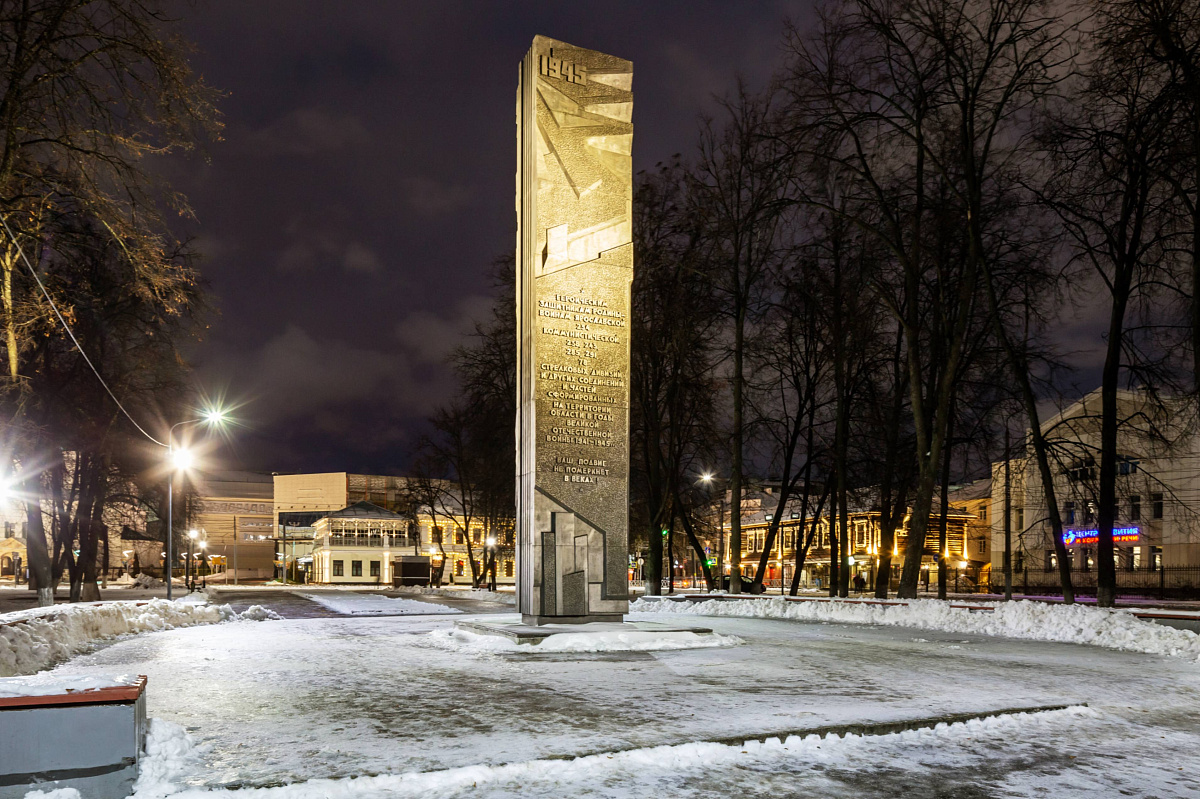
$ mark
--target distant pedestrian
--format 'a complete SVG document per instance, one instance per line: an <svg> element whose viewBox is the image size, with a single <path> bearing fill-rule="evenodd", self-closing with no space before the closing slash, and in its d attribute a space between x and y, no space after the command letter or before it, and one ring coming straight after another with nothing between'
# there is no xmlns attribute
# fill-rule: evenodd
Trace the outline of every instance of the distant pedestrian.
<svg viewBox="0 0 1200 799"><path fill-rule="evenodd" d="M866 588L866 580L862 574L863 573L856 573L853 579L853 583L856 591L862 593Z"/></svg>

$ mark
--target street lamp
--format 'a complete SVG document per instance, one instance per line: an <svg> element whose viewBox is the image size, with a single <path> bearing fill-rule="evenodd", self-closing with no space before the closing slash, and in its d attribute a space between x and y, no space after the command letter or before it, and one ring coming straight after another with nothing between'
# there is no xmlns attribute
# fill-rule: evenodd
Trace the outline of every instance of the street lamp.
<svg viewBox="0 0 1200 799"><path fill-rule="evenodd" d="M188 549L187 558L185 561L185 584L188 588L189 592L192 590L191 583L189 576L191 570L192 552L192 547L199 535L199 531L195 529L188 530Z"/></svg>
<svg viewBox="0 0 1200 799"><path fill-rule="evenodd" d="M727 565L725 554L725 534L724 530L725 524L725 492L721 491L719 502L718 553L717 561L719 565L716 580L718 590L724 590L724 572ZM711 488L716 477L710 472L704 472L699 479Z"/></svg>
<svg viewBox="0 0 1200 799"><path fill-rule="evenodd" d="M497 539L493 536L488 536L485 542L489 553L490 561L490 569L489 590L495 592L497 588L496 585L496 549Z"/></svg>
<svg viewBox="0 0 1200 799"><path fill-rule="evenodd" d="M204 563L204 553L207 547L207 540L202 540L198 542L199 551L197 560ZM194 576L198 568L198 563L193 572L193 591L194 589ZM206 577L202 586L206 588Z"/></svg>
<svg viewBox="0 0 1200 799"><path fill-rule="evenodd" d="M217 408L206 410L199 418L178 422L170 427L167 436L167 457L170 468L168 480L168 511L165 560L166 568L167 600L172 598L172 583L173 563L172 559L173 537L173 490L176 474L191 468L194 463L194 456L190 450L185 447L176 448L174 444L174 432L179 427L193 424L222 425L229 418L224 410Z"/></svg>

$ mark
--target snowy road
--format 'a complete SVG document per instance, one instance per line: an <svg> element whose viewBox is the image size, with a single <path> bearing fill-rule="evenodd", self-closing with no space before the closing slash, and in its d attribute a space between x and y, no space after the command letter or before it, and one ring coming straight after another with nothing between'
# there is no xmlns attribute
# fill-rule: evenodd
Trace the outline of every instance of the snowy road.
<svg viewBox="0 0 1200 799"><path fill-rule="evenodd" d="M658 746L738 735L777 734L829 724L904 719L1023 706L1088 702L1094 712L985 725L939 738L892 736L811 747L718 748L700 759L630 754L596 760L467 772L489 775L479 787L503 796L520 780L522 795L565 795L643 796L656 790L685 795L728 794L734 784L746 795L778 796L815 790L807 795L1097 796L1098 787L1117 783L1135 797L1200 795L1200 666L1187 660L1069 645L857 625L817 624L762 619L704 618L715 631L745 638L743 647L653 653L519 656L466 654L436 646L425 633L452 625L452 618L424 617L311 619L173 630L126 639L64 665L68 672L133 672L149 674L149 715L185 725L200 745L200 758L189 766L186 781L197 786L264 786L300 780L429 771ZM352 796L404 795L423 780L406 779L373 793L364 782ZM442 775L440 795L458 795L448 775ZM679 621L646 614L637 619Z"/></svg>

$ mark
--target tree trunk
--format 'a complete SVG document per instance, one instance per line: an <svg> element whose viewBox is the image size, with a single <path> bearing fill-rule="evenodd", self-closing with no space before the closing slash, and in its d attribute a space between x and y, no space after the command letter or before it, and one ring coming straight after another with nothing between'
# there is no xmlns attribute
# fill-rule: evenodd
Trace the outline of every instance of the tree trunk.
<svg viewBox="0 0 1200 799"><path fill-rule="evenodd" d="M947 554L948 545L947 534L948 504L948 488L951 464L952 448L953 413L952 411L948 431L948 438L944 453L942 468L940 501L941 505L939 523L939 537L938 560L939 565L937 597L944 601L947 597L947 569L949 565Z"/></svg>
<svg viewBox="0 0 1200 799"><path fill-rule="evenodd" d="M731 515L729 552L730 560L730 583L729 592L736 595L741 593L741 553L742 545L741 512L744 431L743 430L744 409L743 404L744 310L738 297L739 307L736 312L735 327L733 389L733 446L730 484L731 494Z"/></svg>

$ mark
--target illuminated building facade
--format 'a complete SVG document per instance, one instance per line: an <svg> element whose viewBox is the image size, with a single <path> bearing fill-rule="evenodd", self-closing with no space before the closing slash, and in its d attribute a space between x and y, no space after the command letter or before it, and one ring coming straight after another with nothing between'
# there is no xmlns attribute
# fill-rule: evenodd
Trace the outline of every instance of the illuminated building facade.
<svg viewBox="0 0 1200 799"><path fill-rule="evenodd" d="M1155 404L1141 392L1121 391L1118 396L1118 418L1125 420L1119 430L1114 538L1118 590L1193 591L1200 589L1200 515L1196 514L1200 495L1200 438L1188 423L1193 417L1183 402L1169 399ZM1053 445L1052 465L1074 586L1086 592L1095 588L1098 532L1101 395L1098 389L1043 423L1043 432ZM1059 591L1059 573L1042 486L1031 446L1008 462L1009 498L1014 584L1016 589ZM1003 461L992 464L991 519L992 585L1002 582L1004 540L1005 470Z"/></svg>

